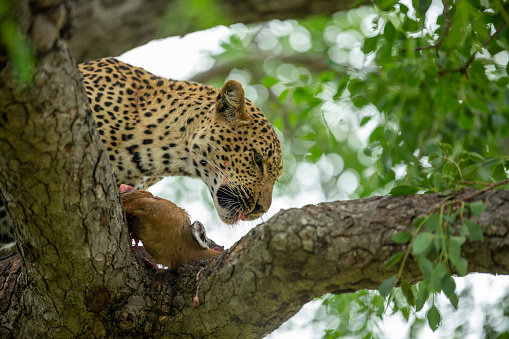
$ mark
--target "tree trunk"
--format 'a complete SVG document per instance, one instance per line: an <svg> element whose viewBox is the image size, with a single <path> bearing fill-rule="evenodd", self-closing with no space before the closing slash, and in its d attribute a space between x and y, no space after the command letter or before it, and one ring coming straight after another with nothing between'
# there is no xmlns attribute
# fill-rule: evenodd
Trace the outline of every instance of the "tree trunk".
<svg viewBox="0 0 509 339"><path fill-rule="evenodd" d="M125 293L130 294L134 285L132 266L133 257L128 234L123 222L123 212L119 203L119 195L105 151L97 136L94 123L80 77L66 43L60 36L65 35L70 14L64 1L43 1L23 2L11 1L12 11L18 15L19 28L32 40L37 64L33 72L32 82L26 85L19 82L10 58L5 53L10 50L1 45L0 68L0 188L13 222L20 258L13 261L12 269L21 273L13 295L6 294L2 304L3 313L1 331L28 338L41 334L51 337L66 337L102 331L96 314L108 305L111 300L120 300ZM94 300L102 297L102 304Z"/></svg>
<svg viewBox="0 0 509 339"><path fill-rule="evenodd" d="M117 56L129 50L159 38L189 33L195 30L210 28L196 25L201 24L201 20L194 20L186 19L185 13L173 13L180 9L179 4L184 0L154 0L148 1L136 0L116 1L94 0L81 0L72 2L75 17L73 23L73 34L69 42L73 54L78 63L106 56ZM233 23L246 23L262 22L277 19L297 19L320 14L328 15L341 10L371 3L366 0L359 1L349 0L338 1L334 0L305 1L301 0L255 1L245 1L219 0L216 3L220 12ZM166 25L164 20L174 20L178 17L179 23L172 25Z"/></svg>

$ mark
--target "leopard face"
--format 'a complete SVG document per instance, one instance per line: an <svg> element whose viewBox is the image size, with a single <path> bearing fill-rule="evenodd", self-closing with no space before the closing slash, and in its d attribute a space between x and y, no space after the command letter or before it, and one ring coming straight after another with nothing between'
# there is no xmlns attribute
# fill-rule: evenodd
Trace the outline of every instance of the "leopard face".
<svg viewBox="0 0 509 339"><path fill-rule="evenodd" d="M220 89L191 82L170 80L153 75L143 69L129 65L112 58L105 58L79 65L99 135L106 148L118 184L129 184L138 188L143 188L165 176L184 176L200 178L207 185L219 215L226 224L234 224L241 220L253 220L267 212L271 204L273 186L281 175L283 166L280 142L273 128L258 107L244 97L244 92L240 83L230 80Z"/></svg>
<svg viewBox="0 0 509 339"><path fill-rule="evenodd" d="M195 168L197 174L207 184L217 210L224 222L235 223L239 220L254 220L270 209L273 186L282 173L282 162L280 142L274 130L261 111L252 103L244 98L244 92L240 84L235 81L229 81L224 86L217 98L211 114L212 118L209 124L199 129L193 136L191 149L195 158L201 159Z"/></svg>

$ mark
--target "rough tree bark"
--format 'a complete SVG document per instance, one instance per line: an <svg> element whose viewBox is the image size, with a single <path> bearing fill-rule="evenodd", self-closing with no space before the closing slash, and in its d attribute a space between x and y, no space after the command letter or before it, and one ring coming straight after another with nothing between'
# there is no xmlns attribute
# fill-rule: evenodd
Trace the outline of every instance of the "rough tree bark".
<svg viewBox="0 0 509 339"><path fill-rule="evenodd" d="M18 83L5 50L1 45L0 84L0 187L14 225L20 255L22 276L18 282L24 287L16 289L16 295L5 295L2 304L2 332L28 338L43 333L52 337L69 337L80 333L79 328L97 329L94 305L90 300L99 294L103 299L115 298L131 291L130 279L133 256L128 235L124 226L118 192L104 148L98 138L80 77L66 43L61 37L66 34L69 17L68 5L62 1L10 2L22 30L33 42L37 63L32 83L25 85ZM11 318L16 313L20 318Z"/></svg>
<svg viewBox="0 0 509 339"><path fill-rule="evenodd" d="M95 315L95 328L85 328L63 322L76 335L142 335L186 337L247 338L260 338L277 328L310 300L325 293L342 293L377 287L395 271L385 269L385 261L394 254L405 250L406 246L395 245L391 238L395 233L409 229L413 218L430 214L443 200L443 196L435 194L406 197L379 197L350 201L326 203L283 211L254 229L228 250L206 265L199 277L201 306L193 306L193 297L196 290L195 276L199 268L195 266L186 266L174 273L162 270L142 269L138 261L131 264L137 268L135 276L129 276L130 271L121 273L122 278L133 279L129 284L138 288L120 300L117 291L98 286L81 305L78 301L73 307ZM469 271L509 274L509 191L500 190L483 193L474 199L485 202L487 209L481 217L473 218L483 229L485 242L464 245L464 254L469 262ZM31 300L22 300L25 272L20 269L20 258L13 256L0 263L0 300L4 306L1 310L6 316L1 324L4 329L12 324ZM420 278L419 269L411 261L405 270L405 278L413 282ZM68 293L79 293L80 287L69 285ZM465 196L470 192L460 192L459 196ZM13 329L19 331L19 325Z"/></svg>
<svg viewBox="0 0 509 339"><path fill-rule="evenodd" d="M75 14L73 35L69 42L73 54L78 63L101 57L110 56L117 56L131 49L144 44L152 40L189 32L161 30L167 11L173 11L176 3L183 0L153 0L149 1L137 0L118 1L104 0L79 0L72 3ZM258 0L242 1L218 0L217 4L232 21L231 23L245 23L262 22L275 19L295 19L302 18L312 15L329 14L352 7L371 3L367 0L358 1L352 0L321 0L317 1L295 0L262 1ZM57 3L61 1L47 1Z"/></svg>
<svg viewBox="0 0 509 339"><path fill-rule="evenodd" d="M17 83L3 45L0 51L0 187L14 223L20 253L0 260L0 337L92 337L119 336L232 337L255 338L269 333L291 316L307 301L326 292L340 293L375 287L393 272L384 269L384 261L391 255L406 248L392 243L391 235L408 227L414 218L428 213L443 198L435 194L406 197L380 197L347 202L338 202L284 211L254 229L233 247L206 265L199 277L201 307L193 306L198 266L186 266L174 272L146 268L133 253L123 220L118 194L104 150L95 132L93 120L73 59L62 36L66 36L70 12L68 3L60 0L36 0L29 2L11 1L17 8L22 30L33 39L37 62L33 82L25 86ZM485 242L470 245L464 250L472 271L507 274L509 270L509 191L490 191L474 197L485 202L487 210L477 221L485 233ZM410 263L405 274L409 280L419 279L418 271Z"/></svg>

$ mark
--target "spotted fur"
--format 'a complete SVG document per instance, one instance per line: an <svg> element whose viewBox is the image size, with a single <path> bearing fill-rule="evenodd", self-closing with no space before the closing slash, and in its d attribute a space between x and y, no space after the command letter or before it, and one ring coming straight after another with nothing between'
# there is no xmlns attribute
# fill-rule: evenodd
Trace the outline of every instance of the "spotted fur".
<svg viewBox="0 0 509 339"><path fill-rule="evenodd" d="M138 188L144 188L166 176L186 176L202 179L208 187L219 215L224 222L232 224L241 220L252 220L258 218L270 208L273 185L282 173L282 159L280 142L273 128L258 107L244 97L244 92L240 83L230 80L220 89L192 82L171 80L156 76L140 68L132 66L113 58L104 58L79 65L89 102L95 118L98 133L107 151L118 184L128 184Z"/></svg>

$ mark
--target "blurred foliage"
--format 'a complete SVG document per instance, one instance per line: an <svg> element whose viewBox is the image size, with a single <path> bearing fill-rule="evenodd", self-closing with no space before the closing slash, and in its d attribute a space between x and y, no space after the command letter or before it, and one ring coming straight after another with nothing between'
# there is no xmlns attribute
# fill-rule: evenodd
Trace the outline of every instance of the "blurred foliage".
<svg viewBox="0 0 509 339"><path fill-rule="evenodd" d="M454 176L441 183L442 175L431 175L436 166L431 169L429 156L440 153L443 145L449 145L463 165L472 165L466 172L465 181L495 182L506 176L509 127L509 103L507 65L509 58L507 50L508 28L501 10L506 13L508 4L463 1L450 6L447 12L438 4L429 8L430 2L415 2L414 6L399 4L387 6L390 1L379 5L390 10L369 7L338 13L331 18L315 17L298 22L273 22L251 27L240 26L224 46L224 52L217 57L217 66L230 65L238 67L228 75L248 85L247 94L259 104L275 127L281 131L287 158L287 179L292 178L298 162L305 161L329 167L335 162L327 158L332 154L340 156L345 167L358 175L359 182L349 198L386 194L397 184L405 182L429 191L439 191L458 186ZM328 199L345 197L335 184L343 169L321 182ZM220 86L225 77L215 78L215 85ZM441 172L451 172L450 161ZM492 160L498 162L498 167L489 166ZM445 21L450 22L444 31Z"/></svg>
<svg viewBox="0 0 509 339"><path fill-rule="evenodd" d="M468 217L484 212L484 205L448 200L449 193L464 187L507 187L509 168L509 2L501 0L442 1L420 0L405 1L383 0L375 5L338 13L331 17L313 17L300 21L275 21L249 27L238 25L233 27L234 33L218 55L215 71L209 72L213 79L198 78L220 87L225 79L216 69L233 69L228 76L244 84L247 96L259 105L279 132L283 145L285 173L276 192L294 197L303 187L294 179L313 181L313 176L300 173L313 166L327 200L348 199L387 194L402 195L429 192L442 192L445 201L436 212L415 221L413 230L395 236L394 241L401 244L409 243L408 251L392 257L386 265L400 265L399 273L383 283L378 293L364 291L324 298L328 313L339 318L338 327L325 333L326 338L345 337L379 338L378 323L389 314L398 314L411 324L409 336L416 337L425 324L434 331L445 324L453 311L464 312L463 304L470 298L468 289L458 290L452 274L466 275L467 261L461 255L461 246L467 241L483 241L482 230ZM507 295L496 318L485 311L484 335L494 338L508 329ZM401 277L406 259L417 261L424 277L422 283L412 286ZM459 337L468 332L469 323L461 320L451 336ZM440 294L449 300L449 305L444 307Z"/></svg>
<svg viewBox="0 0 509 339"><path fill-rule="evenodd" d="M4 53L6 52L9 60L12 64L12 69L18 80L22 83L27 83L31 81L34 71L35 59L33 49L31 43L26 35L21 32L19 25L15 19L13 13L13 1L7 0L0 0L0 49Z"/></svg>

